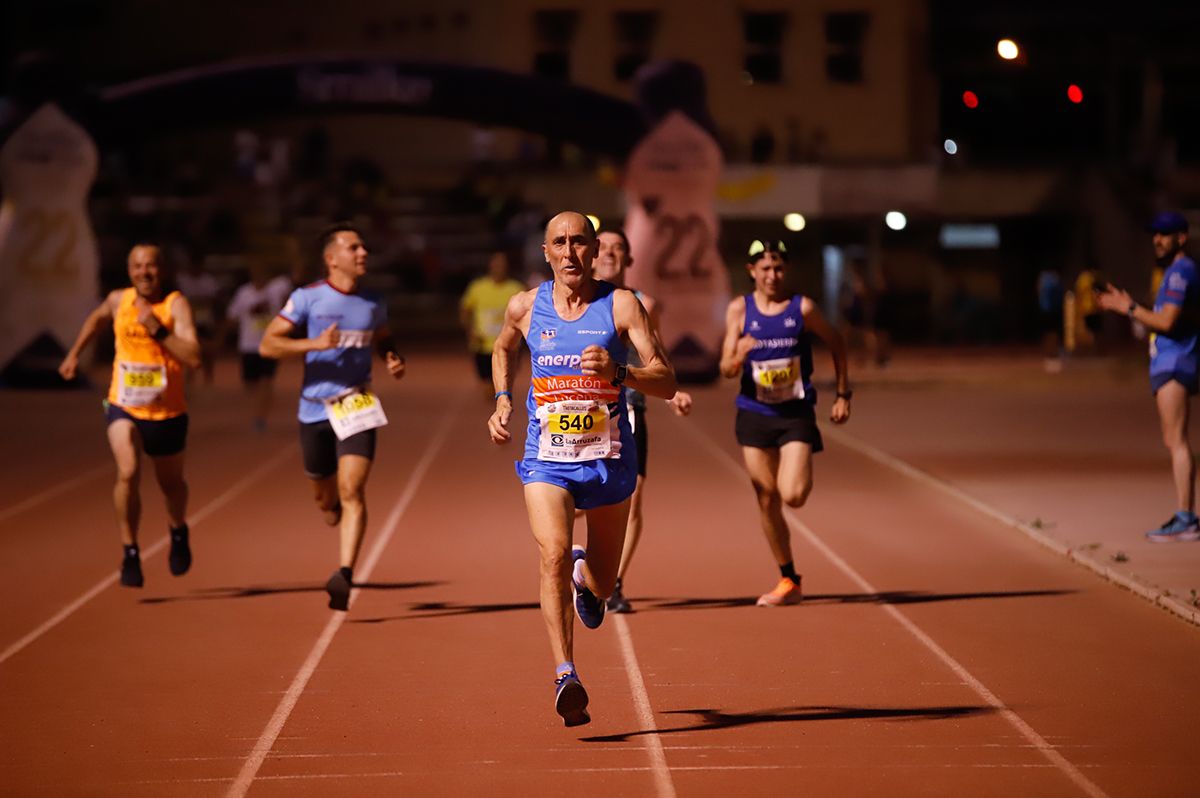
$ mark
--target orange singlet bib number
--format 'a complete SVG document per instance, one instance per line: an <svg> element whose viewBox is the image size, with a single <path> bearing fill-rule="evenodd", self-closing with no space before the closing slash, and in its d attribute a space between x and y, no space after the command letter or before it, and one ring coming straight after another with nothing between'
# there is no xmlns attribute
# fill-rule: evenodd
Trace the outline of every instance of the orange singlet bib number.
<svg viewBox="0 0 1200 798"><path fill-rule="evenodd" d="M166 368L161 365L144 364L121 361L118 365L117 405L127 407L143 407L154 403L167 387Z"/></svg>

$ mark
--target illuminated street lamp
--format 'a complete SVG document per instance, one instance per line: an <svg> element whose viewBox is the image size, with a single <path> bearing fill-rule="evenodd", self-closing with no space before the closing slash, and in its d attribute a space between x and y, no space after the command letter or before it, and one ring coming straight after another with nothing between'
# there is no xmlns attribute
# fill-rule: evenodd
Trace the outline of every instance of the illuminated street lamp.
<svg viewBox="0 0 1200 798"><path fill-rule="evenodd" d="M889 229L896 231L905 229L907 222L906 216L901 212L897 211L888 211L885 216L885 223Z"/></svg>
<svg viewBox="0 0 1200 798"><path fill-rule="evenodd" d="M806 219L802 214L793 212L785 215L783 219L784 226L790 231L795 232L802 231L806 225Z"/></svg>
<svg viewBox="0 0 1200 798"><path fill-rule="evenodd" d="M996 49L999 56L1006 61L1011 61L1016 59L1020 55L1020 50L1017 44L1011 39L1005 38L997 41Z"/></svg>

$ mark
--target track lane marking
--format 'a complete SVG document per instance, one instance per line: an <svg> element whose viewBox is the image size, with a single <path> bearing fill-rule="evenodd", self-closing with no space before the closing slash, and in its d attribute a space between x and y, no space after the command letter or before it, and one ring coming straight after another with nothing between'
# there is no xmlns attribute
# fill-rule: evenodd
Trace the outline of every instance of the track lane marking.
<svg viewBox="0 0 1200 798"><path fill-rule="evenodd" d="M240 798L247 793L299 700L337 633L346 621L349 612L331 611L332 615L303 662L239 771L226 795L230 798ZM464 393L447 413L441 424L409 478L401 495L393 507L356 577L358 581L366 583L395 532L403 515L416 495L417 489L442 446L465 399ZM362 590L357 588L351 590L349 604L351 608Z"/></svg>
<svg viewBox="0 0 1200 798"><path fill-rule="evenodd" d="M663 747L654 718L654 714L637 658L628 624L625 618L619 614L613 614L613 618L619 641L627 675L633 697L635 709L646 734L642 735L645 749L650 759L657 795L661 798L676 798L676 792L670 770L667 764Z"/></svg>
<svg viewBox="0 0 1200 798"><path fill-rule="evenodd" d="M1058 540L1025 522L991 506L949 483L840 430L827 430L826 434L835 441L903 475L943 492L983 514L1005 525L1013 527L1043 546L1090 570L1099 576L1134 593L1194 625L1200 625L1200 608L1171 595L1164 589L1145 584L1089 556L1086 551Z"/></svg>
<svg viewBox="0 0 1200 798"><path fill-rule="evenodd" d="M105 463L33 495L11 506L0 511L0 523L1 523L44 502L101 476L106 472L115 468L111 463Z"/></svg>
<svg viewBox="0 0 1200 798"><path fill-rule="evenodd" d="M1066 776L1083 792L1092 798L1108 798L1107 794L1086 776L1015 712L1009 708L985 685L911 620L892 605L885 604L880 607L940 660L982 699L991 706L1055 767ZM794 509L785 507L785 521L833 564L840 571L865 592L875 594L880 592L798 518ZM706 433L691 429L691 425L681 425L721 462L742 477L746 476L743 466Z"/></svg>
<svg viewBox="0 0 1200 798"><path fill-rule="evenodd" d="M65 606L49 619L6 648L0 655L0 665L8 660L64 621L109 587L117 583L119 579L119 573L113 573L101 580ZM294 447L293 443L288 445L188 518L189 527L198 526L209 516L224 506L284 460ZM143 561L152 557L165 548L170 541L167 533L141 552Z"/></svg>

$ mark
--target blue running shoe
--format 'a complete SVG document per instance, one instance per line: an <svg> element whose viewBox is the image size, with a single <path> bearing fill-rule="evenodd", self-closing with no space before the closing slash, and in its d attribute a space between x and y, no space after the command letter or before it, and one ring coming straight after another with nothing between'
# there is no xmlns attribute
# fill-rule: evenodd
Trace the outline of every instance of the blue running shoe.
<svg viewBox="0 0 1200 798"><path fill-rule="evenodd" d="M572 556L574 563L572 585L575 609L578 617L585 627L592 629L598 628L603 621L605 610L605 602L597 597L586 585L582 570L586 555L586 551L581 547L573 547Z"/></svg>
<svg viewBox="0 0 1200 798"><path fill-rule="evenodd" d="M1189 516L1177 513L1160 527L1145 534L1147 540L1158 543L1175 542L1188 542L1200 540L1200 520L1193 515Z"/></svg>
<svg viewBox="0 0 1200 798"><path fill-rule="evenodd" d="M574 671L570 671L560 674L555 680L555 710L563 719L566 727L573 727L590 723L590 717L586 710L589 699L585 689Z"/></svg>

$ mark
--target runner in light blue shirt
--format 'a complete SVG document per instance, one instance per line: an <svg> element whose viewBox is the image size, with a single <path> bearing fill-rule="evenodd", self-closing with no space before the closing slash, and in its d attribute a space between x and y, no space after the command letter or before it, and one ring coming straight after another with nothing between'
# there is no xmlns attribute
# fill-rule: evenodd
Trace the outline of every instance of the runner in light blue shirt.
<svg viewBox="0 0 1200 798"><path fill-rule="evenodd" d="M271 358L304 355L305 365L299 412L301 446L306 474L312 483L316 502L329 525L341 525L341 566L326 583L331 609L347 610L354 568L364 536L366 519L365 486L375 451L376 429L387 422L379 400L370 390L372 348L380 355L390 375L399 380L405 373L404 359L397 354L387 323L386 307L378 295L357 288L365 272L368 252L357 229L347 224L337 224L327 229L320 239L320 248L328 273L326 279L295 290L278 316L268 325L260 346L260 355ZM295 329L305 330L306 338L290 338Z"/></svg>

